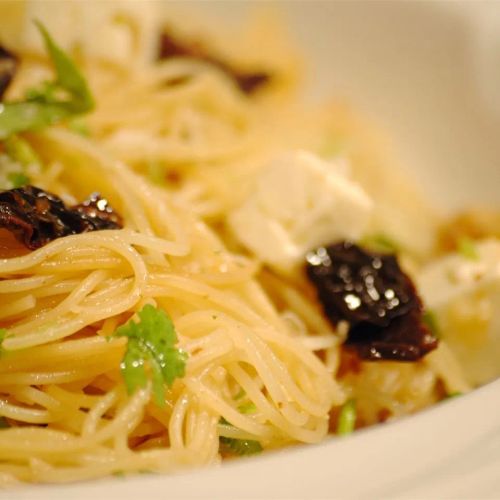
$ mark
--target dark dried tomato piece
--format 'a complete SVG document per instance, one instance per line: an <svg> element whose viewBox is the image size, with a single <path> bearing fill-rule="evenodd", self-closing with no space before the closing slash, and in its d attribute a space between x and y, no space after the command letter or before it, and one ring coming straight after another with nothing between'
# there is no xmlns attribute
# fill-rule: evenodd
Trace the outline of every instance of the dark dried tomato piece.
<svg viewBox="0 0 500 500"><path fill-rule="evenodd" d="M418 302L412 282L401 270L394 255L368 252L349 242L343 242L326 248L322 247L307 255L308 267L307 271L310 279L315 285L329 317L335 321L345 319L353 326L361 321L380 326L388 326L393 319L410 311Z"/></svg>
<svg viewBox="0 0 500 500"><path fill-rule="evenodd" d="M121 216L117 214L109 204L108 200L101 198L98 193L93 193L89 198L81 204L72 207L72 211L77 212L86 223L93 226L93 230L99 230L120 228L123 227L123 222Z"/></svg>
<svg viewBox="0 0 500 500"><path fill-rule="evenodd" d="M197 41L192 41L188 43L178 40L171 32L163 31L160 38L158 54L158 59L162 60L174 57L184 57L204 61L213 65L231 77L243 93L250 95L271 81L271 75L263 71L245 71L236 68L227 62L208 52L201 42Z"/></svg>
<svg viewBox="0 0 500 500"><path fill-rule="evenodd" d="M242 91L247 94L251 94L258 90L261 87L267 84L272 80L270 74L261 71L261 72L248 73L242 72L238 73L233 71L233 77L236 81L237 84Z"/></svg>
<svg viewBox="0 0 500 500"><path fill-rule="evenodd" d="M176 57L187 57L205 60L207 57L201 45L198 41L192 41L189 45L181 42L170 32L165 30L161 33L160 37L158 53L158 59L161 60Z"/></svg>
<svg viewBox="0 0 500 500"><path fill-rule="evenodd" d="M113 211L106 201L95 194L87 201L74 207L67 207L59 197L33 186L26 186L21 188L0 192L0 228L8 230L29 249L37 249L56 239L61 237L90 231L106 229L117 229L122 227L121 217Z"/></svg>
<svg viewBox="0 0 500 500"><path fill-rule="evenodd" d="M0 101L2 101L3 96L14 77L16 73L18 62L17 57L12 53L5 49L4 47L0 46Z"/></svg>
<svg viewBox="0 0 500 500"><path fill-rule="evenodd" d="M365 323L358 324L350 329L346 347L354 349L362 359L375 360L417 361L438 346L438 341L433 335L422 320L422 312L420 308L411 311L393 320L388 326L383 328Z"/></svg>
<svg viewBox="0 0 500 500"><path fill-rule="evenodd" d="M315 287L326 315L334 325L341 320L349 322L350 328L346 345L353 347L363 359L376 360L387 359L405 361L416 361L437 346L437 340L425 325L422 316L422 303L411 280L401 269L394 255L366 251L351 242L342 242L326 247L321 247L308 254L306 270L309 279Z"/></svg>

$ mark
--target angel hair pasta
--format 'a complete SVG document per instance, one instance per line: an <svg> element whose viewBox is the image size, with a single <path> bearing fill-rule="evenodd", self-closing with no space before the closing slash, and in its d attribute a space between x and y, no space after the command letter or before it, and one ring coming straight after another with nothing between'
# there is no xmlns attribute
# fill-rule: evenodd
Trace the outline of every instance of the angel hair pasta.
<svg viewBox="0 0 500 500"><path fill-rule="evenodd" d="M151 12L157 4L103 3L91 9L83 3L61 3L49 13L28 2L0 6L0 191L0 483L77 481L117 473L168 472L302 443L318 443L331 434L346 435L357 428L409 414L496 376L491 360L489 304L491 284L485 276L473 283L441 283L444 268L498 262L499 244L490 228L487 242L469 241L467 250L448 255L438 241L441 219L385 156L377 138L344 104L317 107L299 96L300 62L282 32L263 23L229 48L218 33L208 42ZM269 52L256 59L250 50L253 36L268 37ZM80 28L67 31L58 20L58 8L66 16L81 16ZM36 26L25 20L28 11L40 18ZM476 342L473 357L464 355L469 342Z"/></svg>

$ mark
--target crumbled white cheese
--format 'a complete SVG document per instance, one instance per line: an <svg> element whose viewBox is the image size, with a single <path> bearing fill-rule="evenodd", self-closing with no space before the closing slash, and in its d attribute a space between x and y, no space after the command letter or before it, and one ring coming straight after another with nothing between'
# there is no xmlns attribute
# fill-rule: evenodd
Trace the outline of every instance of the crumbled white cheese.
<svg viewBox="0 0 500 500"><path fill-rule="evenodd" d="M281 272L288 272L301 262L308 251L315 247L342 239L356 240L360 238L369 222L373 204L361 187L347 178L343 164L338 169L334 162L327 162L306 151L295 151L278 157L263 169L251 194L243 204L229 216L229 224L237 239L267 264Z"/></svg>
<svg viewBox="0 0 500 500"><path fill-rule="evenodd" d="M487 240L476 245L477 259L472 259L457 253L446 256L426 266L420 273L417 279L418 288L423 299L429 308L436 309L445 306L461 295L472 293L496 283L500 283L500 242L496 240Z"/></svg>
<svg viewBox="0 0 500 500"><path fill-rule="evenodd" d="M90 9L87 1L72 0L48 2L41 2L37 0L19 0L11 16L5 16L8 43L30 50L40 50L42 46L41 38L32 21L36 19L43 23L60 46L66 50L77 48L87 55L110 62L131 65L152 60L157 47L158 27L157 2L149 2L118 0L111 1L93 2ZM0 32L5 28L0 18ZM13 21L17 26L12 26Z"/></svg>
<svg viewBox="0 0 500 500"><path fill-rule="evenodd" d="M500 317L497 313L500 309L500 240L487 240L476 244L477 260L457 253L442 258L426 266L417 277L417 285L425 306L433 311L442 329L439 333L456 357L468 382L473 386L483 384L500 376ZM441 365L447 370L447 365Z"/></svg>

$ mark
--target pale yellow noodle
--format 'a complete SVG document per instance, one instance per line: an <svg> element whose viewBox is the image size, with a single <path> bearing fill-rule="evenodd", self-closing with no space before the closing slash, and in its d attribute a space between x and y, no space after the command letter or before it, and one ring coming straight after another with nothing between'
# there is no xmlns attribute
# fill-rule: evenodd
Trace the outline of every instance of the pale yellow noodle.
<svg viewBox="0 0 500 500"><path fill-rule="evenodd" d="M240 203L251 188L261 167L279 151L304 147L320 154L327 123L322 113L304 111L299 103L286 101L286 75L276 79L270 92L250 98L242 93L224 71L204 62L176 58L135 70L83 59L82 65L97 99L97 109L85 118L92 135L88 139L59 126L26 136L45 166L31 175L33 184L56 193L68 204L79 203L93 191L99 191L123 218L123 228L62 237L24 255L0 259L0 326L5 329L0 360L0 412L10 427L0 431L0 485L22 482L65 482L139 471L170 472L178 469L221 462L220 437L257 441L266 450L298 442L318 443L328 434L330 412L355 392L365 398L365 414L374 418L383 407L404 414L436 401L438 382L443 380L449 390L468 390L445 347L414 369L371 368L350 379L336 379L345 327L331 328L299 279L289 282L262 268L257 257L227 250L233 243L224 225L227 213ZM113 337L116 328L137 316L146 303L165 310L174 321L179 346L188 354L185 374L165 390L165 404L160 406L152 396L151 382L129 395L120 368L128 339ZM410 386L417 379L425 386L417 401L406 399L409 391L375 397L369 392L371 378L397 392L399 386L389 383L396 373ZM155 185L143 176L152 161L181 178L181 186ZM44 63L28 57L18 80L28 87L37 84L35 69Z"/></svg>

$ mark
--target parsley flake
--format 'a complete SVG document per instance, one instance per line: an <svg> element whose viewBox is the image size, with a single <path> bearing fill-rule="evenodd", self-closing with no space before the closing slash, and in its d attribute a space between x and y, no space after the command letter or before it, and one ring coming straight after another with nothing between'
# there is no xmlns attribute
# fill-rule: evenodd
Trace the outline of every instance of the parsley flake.
<svg viewBox="0 0 500 500"><path fill-rule="evenodd" d="M0 355L4 355L5 352L3 348L3 342L7 336L8 334L8 330L5 328L0 328Z"/></svg>
<svg viewBox="0 0 500 500"><path fill-rule="evenodd" d="M21 172L12 172L7 175L7 179L11 185L13 189L15 189L20 188L29 184L30 184L30 179L28 176Z"/></svg>
<svg viewBox="0 0 500 500"><path fill-rule="evenodd" d="M258 410L257 409L256 405L251 401L247 401L249 402L244 403L239 406L238 407L239 412L243 414L249 414L254 413Z"/></svg>
<svg viewBox="0 0 500 500"><path fill-rule="evenodd" d="M245 390L241 388L240 389L236 395L232 398L236 401L242 399L246 394Z"/></svg>
<svg viewBox="0 0 500 500"><path fill-rule="evenodd" d="M337 429L337 434L342 436L347 435L353 432L355 427L356 419L356 404L354 399L350 399L341 408L338 420Z"/></svg>
<svg viewBox="0 0 500 500"><path fill-rule="evenodd" d="M41 165L40 159L29 143L28 141L17 135L10 135L4 142L5 151L10 158L24 167L27 167L31 165Z"/></svg>
<svg viewBox="0 0 500 500"><path fill-rule="evenodd" d="M220 443L223 448L226 452L240 456L251 455L259 453L263 450L262 446L259 441L251 440L243 440L232 438L222 437L221 435L220 439Z"/></svg>
<svg viewBox="0 0 500 500"><path fill-rule="evenodd" d="M397 243L385 234L381 233L377 233L369 235L362 239L360 243L361 245L366 247L371 250L386 253L396 253L399 251L399 247Z"/></svg>
<svg viewBox="0 0 500 500"><path fill-rule="evenodd" d="M455 392L448 393L445 397L445 399L452 399L463 395L463 393L459 391L455 391Z"/></svg>
<svg viewBox="0 0 500 500"><path fill-rule="evenodd" d="M55 124L72 117L91 111L94 106L94 101L86 82L75 64L63 50L58 47L45 28L39 21L35 23L40 32L55 70L55 77L53 81L45 82L38 87L27 92L24 100L19 101L5 102L0 106L0 139L4 139L11 135L19 132L38 129Z"/></svg>
<svg viewBox="0 0 500 500"><path fill-rule="evenodd" d="M114 336L128 338L127 349L120 365L121 370L129 395L139 388L146 387L148 376L152 378L154 399L159 406L163 406L165 402L164 391L166 386L170 387L176 379L184 377L187 354L174 346L178 340L173 323L165 312L148 304L138 313L139 322L130 321L116 330Z"/></svg>
<svg viewBox="0 0 500 500"><path fill-rule="evenodd" d="M434 337L438 338L440 337L438 321L434 311L428 309L428 310L424 311L422 318L422 319L426 326L427 326Z"/></svg>
<svg viewBox="0 0 500 500"><path fill-rule="evenodd" d="M457 242L457 249L460 254L467 259L472 260L479 260L479 255L476 246L473 240L467 237L461 237Z"/></svg>
<svg viewBox="0 0 500 500"><path fill-rule="evenodd" d="M164 186L166 184L165 173L166 168L164 164L160 161L156 160L150 160L147 164L147 175L149 179L152 183L160 186Z"/></svg>
<svg viewBox="0 0 500 500"><path fill-rule="evenodd" d="M68 122L68 125L69 129L78 134L84 137L89 137L91 136L91 132L89 127L87 123L82 119L78 118L74 118Z"/></svg>

